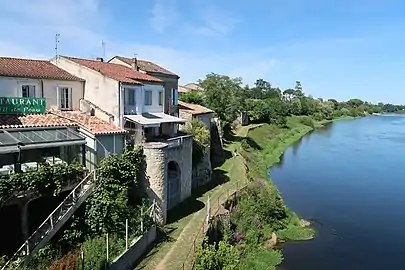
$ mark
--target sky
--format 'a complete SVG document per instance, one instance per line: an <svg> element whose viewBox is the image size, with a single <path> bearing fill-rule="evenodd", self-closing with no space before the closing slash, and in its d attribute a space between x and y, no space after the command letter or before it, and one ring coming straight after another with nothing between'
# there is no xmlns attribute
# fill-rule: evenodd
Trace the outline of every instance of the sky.
<svg viewBox="0 0 405 270"><path fill-rule="evenodd" d="M358 98L374 102L378 101L405 104L405 49L405 15L405 1L395 0L285 0L281 1L263 0L236 1L225 0L61 0L0 0L0 23L2 30L0 41L0 56L42 59L49 59L55 55L55 34L60 33L58 48L59 54L87 58L103 57L102 40L105 44L105 57L109 59L116 55L132 57L136 54L139 59L151 60L180 75L180 84L194 82L211 72L234 77L242 77L246 84L253 84L259 77L282 89L293 88L296 80L301 81L305 93L316 97L341 99Z"/></svg>

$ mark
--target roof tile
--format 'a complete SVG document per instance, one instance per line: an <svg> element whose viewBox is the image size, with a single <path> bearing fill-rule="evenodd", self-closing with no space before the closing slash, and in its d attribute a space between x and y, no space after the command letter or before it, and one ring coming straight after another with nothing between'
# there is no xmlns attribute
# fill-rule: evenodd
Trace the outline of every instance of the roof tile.
<svg viewBox="0 0 405 270"><path fill-rule="evenodd" d="M140 69L146 72L151 72L164 74L165 75L178 76L178 75L152 62L145 60L139 60L138 58L137 62ZM116 56L118 59L130 65L132 64L133 59L131 58Z"/></svg>
<svg viewBox="0 0 405 270"><path fill-rule="evenodd" d="M54 65L49 61L43 60L38 60L4 57L0 57L0 76L15 77L31 78L48 79L52 79L74 81L84 81L81 78L77 77L58 67Z"/></svg>
<svg viewBox="0 0 405 270"><path fill-rule="evenodd" d="M0 129L13 128L38 127L47 127L70 126L81 126L96 135L101 134L110 134L125 133L126 131L111 123L102 120L94 116L87 115L77 111L60 111L52 110L54 111L49 111L45 114L23 115L0 115Z"/></svg>
<svg viewBox="0 0 405 270"><path fill-rule="evenodd" d="M179 106L179 110L184 111L190 113L194 115L205 114L209 113L213 113L214 111L210 109L200 105L195 104L187 103L180 101L178 102Z"/></svg>
<svg viewBox="0 0 405 270"><path fill-rule="evenodd" d="M122 65L95 60L83 59L71 57L62 56L72 61L97 71L108 77L125 83L141 85L145 82L149 82L162 83L160 79L154 77L134 70L128 67Z"/></svg>

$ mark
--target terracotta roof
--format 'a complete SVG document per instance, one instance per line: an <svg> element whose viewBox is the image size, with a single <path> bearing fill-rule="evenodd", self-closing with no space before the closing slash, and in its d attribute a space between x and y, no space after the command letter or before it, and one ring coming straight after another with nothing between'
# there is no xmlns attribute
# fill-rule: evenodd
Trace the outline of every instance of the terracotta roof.
<svg viewBox="0 0 405 270"><path fill-rule="evenodd" d="M96 135L101 134L112 134L123 133L127 132L111 123L106 122L94 116L87 115L76 111L69 112L65 111L54 111L49 111L45 114L27 115L0 115L0 129L11 128L40 127L74 126L82 126L90 132Z"/></svg>
<svg viewBox="0 0 405 270"><path fill-rule="evenodd" d="M179 85L178 88L178 92L180 93L184 93L192 91L192 90L186 87L182 86Z"/></svg>
<svg viewBox="0 0 405 270"><path fill-rule="evenodd" d="M179 108L179 110L184 111L191 114L196 115L211 113L215 112L214 111L210 109L200 105L195 104L187 103L180 101L178 102Z"/></svg>
<svg viewBox="0 0 405 270"><path fill-rule="evenodd" d="M44 60L40 60L24 59L16 58L0 57L0 76L15 77L31 78L48 79L52 79L74 81L83 81L83 79L77 77L58 67L54 65L49 61Z"/></svg>
<svg viewBox="0 0 405 270"><path fill-rule="evenodd" d="M191 90L196 91L201 91L204 89L200 86L198 85L200 84L194 83L189 83L183 86L184 87Z"/></svg>
<svg viewBox="0 0 405 270"><path fill-rule="evenodd" d="M126 133L126 131L112 123L107 122L98 118L94 116L88 115L79 111L58 111L50 111L50 113L58 116L62 118L67 119L76 124L83 127L92 133L96 135L103 134L111 134Z"/></svg>
<svg viewBox="0 0 405 270"><path fill-rule="evenodd" d="M101 73L105 76L125 83L141 85L144 84L141 82L150 82L163 83L160 79L154 77L134 70L128 67L122 65L95 60L83 59L71 57L61 56L79 64L87 67L97 71Z"/></svg>
<svg viewBox="0 0 405 270"><path fill-rule="evenodd" d="M178 75L152 62L146 60L142 60L138 59L137 62L140 69L146 72L150 72L159 73L167 75L176 76L178 77ZM114 57L130 65L132 64L133 59L131 58L124 57L118 56L116 56Z"/></svg>
<svg viewBox="0 0 405 270"><path fill-rule="evenodd" d="M27 115L0 115L0 129L9 128L35 127L44 127L67 126L75 126L75 124L71 121L52 114L46 113L47 114Z"/></svg>

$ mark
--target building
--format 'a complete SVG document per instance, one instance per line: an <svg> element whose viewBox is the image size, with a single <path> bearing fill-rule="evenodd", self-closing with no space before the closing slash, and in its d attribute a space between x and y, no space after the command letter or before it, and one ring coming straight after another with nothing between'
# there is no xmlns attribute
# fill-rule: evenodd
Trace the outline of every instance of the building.
<svg viewBox="0 0 405 270"><path fill-rule="evenodd" d="M123 65L127 67L133 68L135 70L145 73L161 80L164 82L165 93L165 97L164 112L174 116L178 116L177 98L178 94L178 87L179 89L178 81L180 77L176 74L170 71L165 68L150 61L142 60L135 58L129 58L120 56L116 56L111 59L107 62Z"/></svg>
<svg viewBox="0 0 405 270"><path fill-rule="evenodd" d="M210 131L211 129L211 125L214 113L214 111L201 105L188 103L180 101L179 102L179 113L180 117L188 121L188 122L196 118L201 120L206 126Z"/></svg>
<svg viewBox="0 0 405 270"><path fill-rule="evenodd" d="M159 203L161 211L161 222L165 224L167 211L191 195L192 163L192 136L178 132L178 124L184 124L187 120L165 113L171 109L166 107L164 100L168 100L170 104L178 104L177 88L173 95L167 96L166 83L162 80L136 68L117 63L105 62L101 59L95 60L83 59L61 56L51 61L57 66L86 81L84 96L81 109L104 119L111 119L114 123L128 131L135 143L142 143L147 163L146 174L143 182L150 197L154 199Z"/></svg>
<svg viewBox="0 0 405 270"><path fill-rule="evenodd" d="M187 103L179 101L179 111L180 117L187 120L187 124L186 125L190 123L192 119L198 119L202 121L210 132L212 128L214 111L205 107L200 105ZM201 186L207 183L211 180L212 173L211 156L211 152L209 148L205 155L199 164L194 164L193 168L192 177L192 189L196 189Z"/></svg>
<svg viewBox="0 0 405 270"><path fill-rule="evenodd" d="M0 57L0 97L7 97L46 98L46 109L75 110L79 110L79 100L83 98L84 90L84 80L65 71L59 68L48 61L4 57Z"/></svg>

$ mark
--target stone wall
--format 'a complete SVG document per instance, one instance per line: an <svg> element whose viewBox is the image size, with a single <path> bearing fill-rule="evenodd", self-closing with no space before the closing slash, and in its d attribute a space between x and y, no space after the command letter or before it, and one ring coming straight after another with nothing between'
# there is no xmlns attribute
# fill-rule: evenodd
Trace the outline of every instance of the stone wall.
<svg viewBox="0 0 405 270"><path fill-rule="evenodd" d="M187 198L191 195L192 181L192 137L188 135L173 138L165 142L144 143L144 152L146 160L146 168L142 183L143 184L150 199L155 200L157 204L157 209L156 216L159 223L165 224L167 216L168 190L168 163L173 160L178 166L180 170L180 202Z"/></svg>
<svg viewBox="0 0 405 270"><path fill-rule="evenodd" d="M193 167L192 176L192 189L194 190L206 184L211 181L212 171L211 161L210 154L210 149L208 149L203 158L201 162Z"/></svg>

